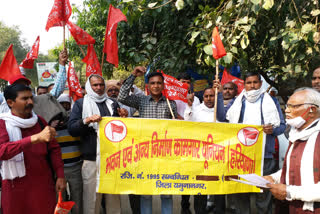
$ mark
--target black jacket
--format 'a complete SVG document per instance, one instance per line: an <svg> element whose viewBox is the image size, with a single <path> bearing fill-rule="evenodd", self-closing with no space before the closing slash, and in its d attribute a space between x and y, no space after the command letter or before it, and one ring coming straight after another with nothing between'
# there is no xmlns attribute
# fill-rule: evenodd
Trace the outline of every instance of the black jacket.
<svg viewBox="0 0 320 214"><path fill-rule="evenodd" d="M77 100L74 105L68 122L68 130L72 137L80 137L81 144L80 145L80 150L82 154L84 160L90 160L95 161L96 159L97 143L97 135L94 129L83 123L82 113L83 107L83 98ZM117 109L120 108L119 104L114 100L112 99L113 103L112 104L113 111L113 115L110 115L110 113L104 114L100 112L104 112L102 108L102 107L106 108L106 104L104 102L102 105L98 105L101 116L108 116L119 117Z"/></svg>

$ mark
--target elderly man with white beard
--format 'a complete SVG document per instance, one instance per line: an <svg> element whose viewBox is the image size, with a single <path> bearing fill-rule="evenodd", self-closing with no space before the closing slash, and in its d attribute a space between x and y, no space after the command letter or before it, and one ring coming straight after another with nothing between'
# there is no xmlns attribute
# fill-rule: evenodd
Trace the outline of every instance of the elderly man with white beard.
<svg viewBox="0 0 320 214"><path fill-rule="evenodd" d="M320 93L313 89L309 88L302 88L295 91L293 95L288 100L285 111L287 124L291 126L291 129L289 133L289 140L290 142L284 162L283 168L275 173L264 177L272 183L268 185L270 187L270 191L278 200L285 200L287 205L285 210L281 210L281 213L297 213L301 214L308 213L320 213L320 142L320 125L319 120L320 116L320 112L319 108L320 104Z"/></svg>
<svg viewBox="0 0 320 214"><path fill-rule="evenodd" d="M220 122L223 116L231 123L238 123L256 125L263 125L263 130L266 135L265 151L264 156L264 160L263 175L268 175L277 171L277 166L276 162L273 158L273 154L275 151L275 138L284 132L286 127L279 103L275 98L270 96L265 90L261 88L262 84L261 78L258 73L250 72L244 76L244 89L239 96L230 102L227 106L224 115L220 115ZM238 194L228 195L228 200L232 200L227 204L231 204L231 208L233 208L234 213L244 214L251 213L250 206L250 199L254 197L256 198L256 209L261 213L272 213L272 196L270 192L266 191L265 192L256 194L240 193Z"/></svg>

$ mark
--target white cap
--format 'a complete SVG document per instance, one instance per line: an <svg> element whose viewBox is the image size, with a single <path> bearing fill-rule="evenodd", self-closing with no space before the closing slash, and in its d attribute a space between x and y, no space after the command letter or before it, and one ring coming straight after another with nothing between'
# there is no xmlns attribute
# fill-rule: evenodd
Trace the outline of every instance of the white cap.
<svg viewBox="0 0 320 214"><path fill-rule="evenodd" d="M59 99L57 99L59 103L63 102L67 102L71 103L71 100L68 94L62 94L57 98Z"/></svg>

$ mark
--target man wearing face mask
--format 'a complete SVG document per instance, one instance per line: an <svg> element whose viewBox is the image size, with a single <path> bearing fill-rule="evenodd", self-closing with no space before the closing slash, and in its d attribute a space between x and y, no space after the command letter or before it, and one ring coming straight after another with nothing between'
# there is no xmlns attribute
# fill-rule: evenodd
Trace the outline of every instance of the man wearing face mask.
<svg viewBox="0 0 320 214"><path fill-rule="evenodd" d="M284 200L287 206L283 206L279 213L320 213L320 198L319 194L320 190L320 133L320 122L319 124L320 113L319 109L320 103L320 94L315 89L307 88L302 88L295 91L295 92L288 100L285 112L286 114L286 121L291 127L289 135L289 140L290 142L284 162L283 168L275 173L264 177L272 183L268 185L270 187L270 191L278 200Z"/></svg>
<svg viewBox="0 0 320 214"><path fill-rule="evenodd" d="M273 158L273 154L275 151L275 138L284 132L286 127L279 103L275 98L271 96L261 88L262 84L260 74L250 72L245 75L244 82L244 89L241 94L227 105L225 115L219 115L221 116L225 116L225 119L231 123L239 123L257 125L263 125L263 130L266 134L266 139L264 161L263 174L266 175L270 174L278 170L276 162ZM233 202L229 203L234 210L234 213L244 214L251 213L250 208L250 198L256 197L256 206L260 213L272 213L272 196L270 192L263 192L265 193L254 194L244 193L229 195L228 198Z"/></svg>

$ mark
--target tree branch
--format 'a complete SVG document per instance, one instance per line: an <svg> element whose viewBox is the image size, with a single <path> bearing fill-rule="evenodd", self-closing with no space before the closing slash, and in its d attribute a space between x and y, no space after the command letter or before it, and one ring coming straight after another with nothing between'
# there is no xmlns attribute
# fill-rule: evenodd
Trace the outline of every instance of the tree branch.
<svg viewBox="0 0 320 214"><path fill-rule="evenodd" d="M303 25L301 20L300 15L297 8L294 0L291 0L293 4L295 9L298 16L299 21L302 27L302 25Z"/></svg>

